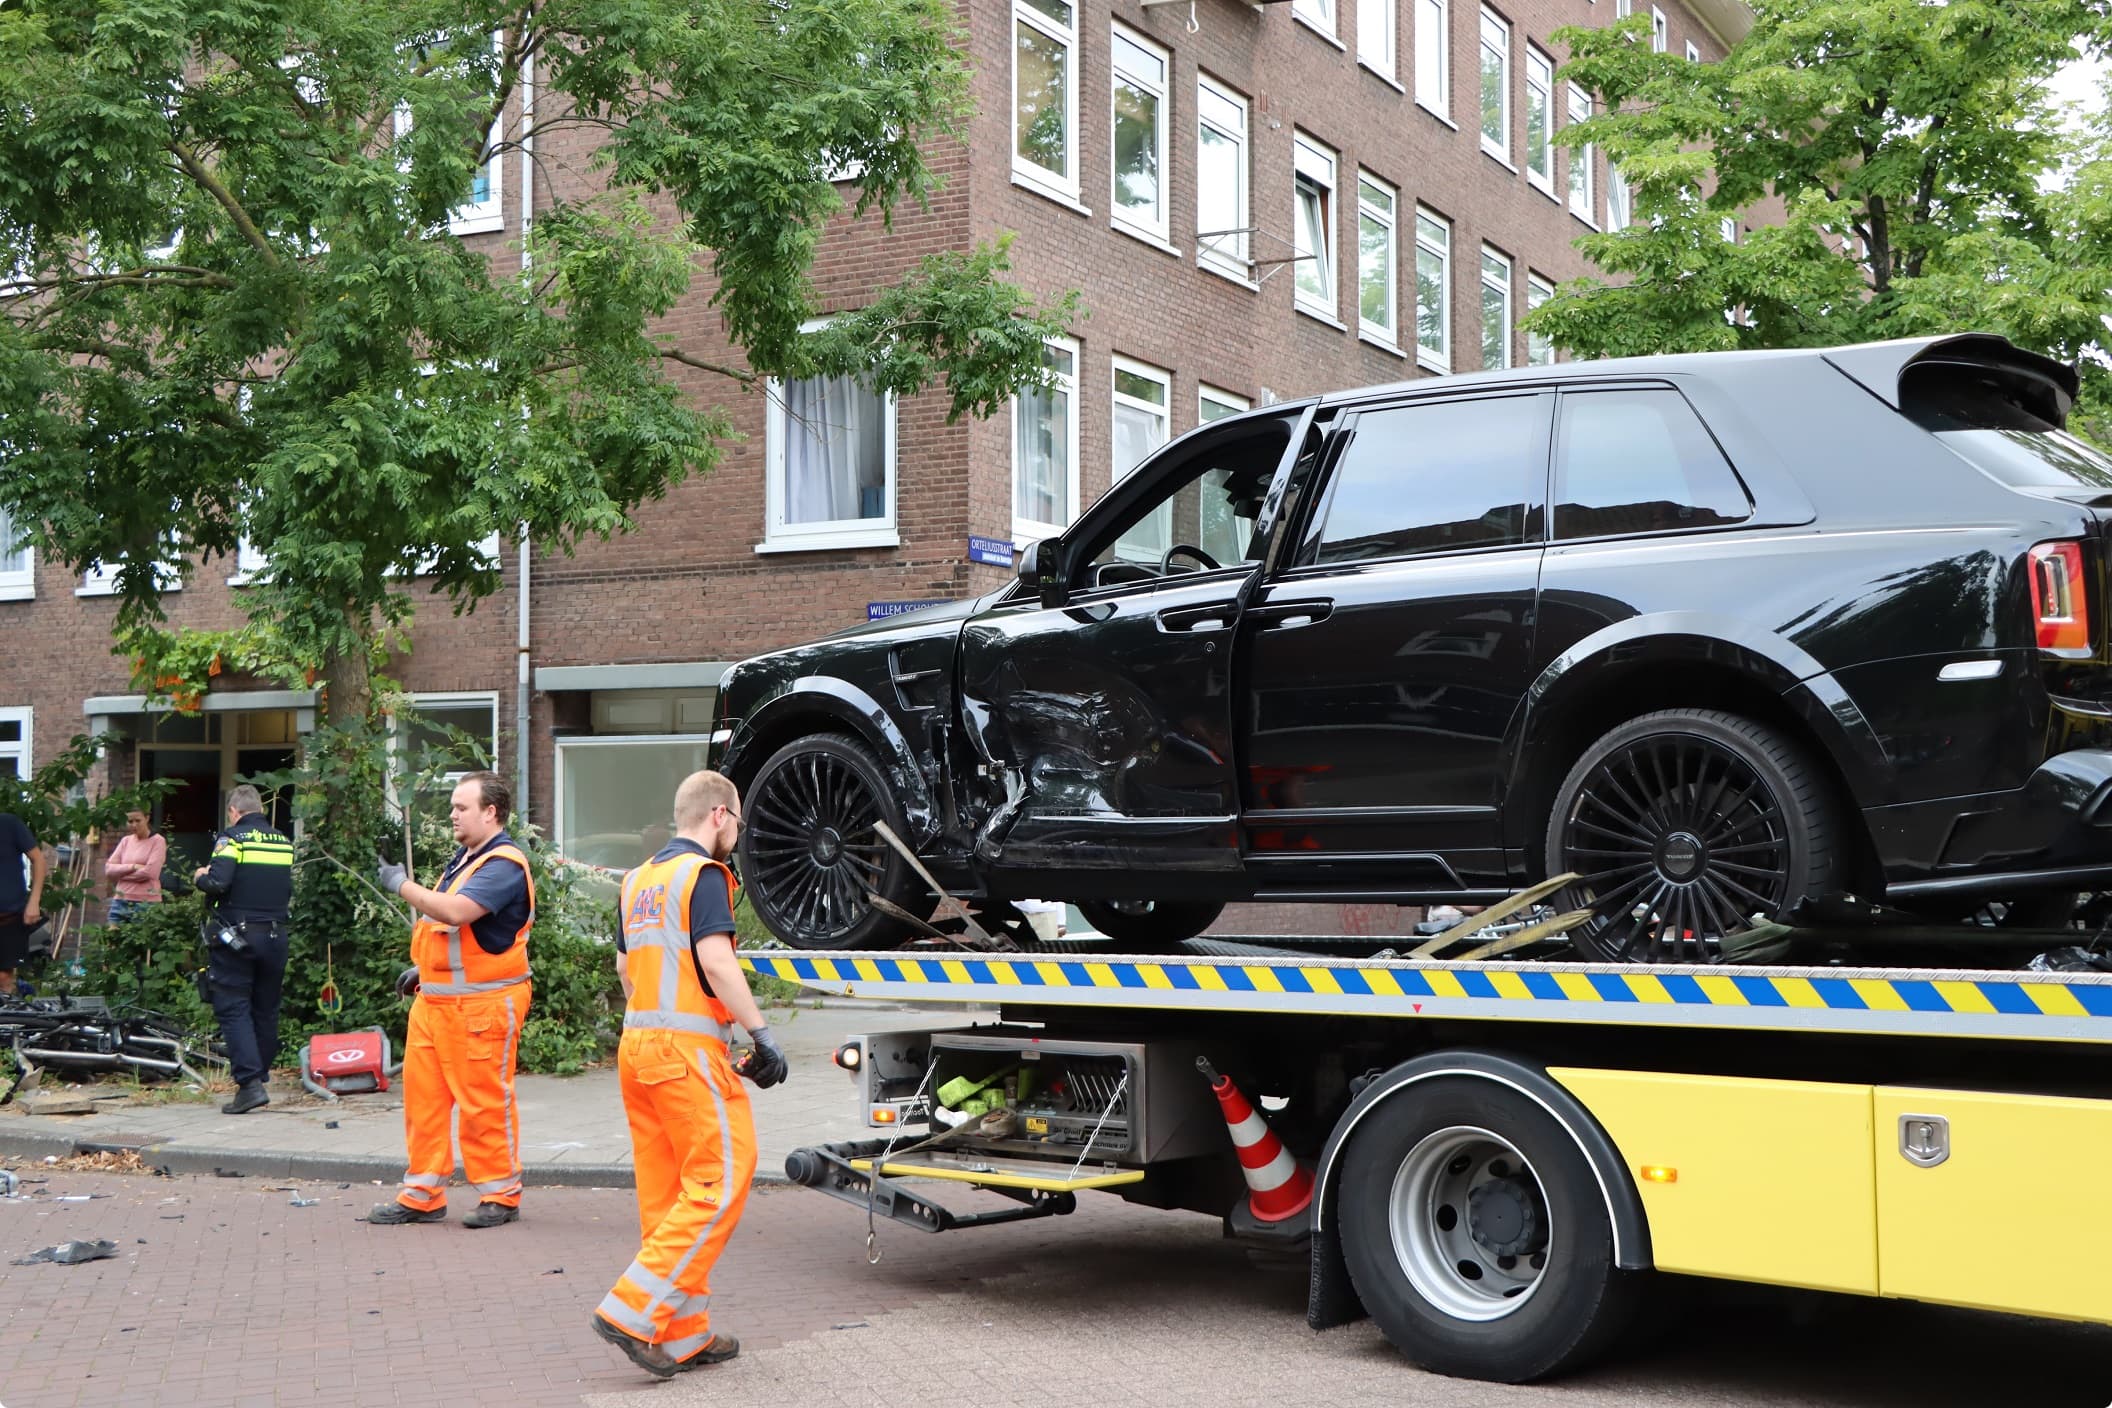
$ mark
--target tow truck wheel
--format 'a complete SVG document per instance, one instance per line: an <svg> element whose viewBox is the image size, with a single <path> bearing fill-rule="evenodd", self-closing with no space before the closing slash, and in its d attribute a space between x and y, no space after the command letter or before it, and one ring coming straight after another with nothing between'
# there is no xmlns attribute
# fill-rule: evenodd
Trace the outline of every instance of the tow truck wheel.
<svg viewBox="0 0 2112 1408"><path fill-rule="evenodd" d="M934 900L900 856L880 838L874 823L885 822L899 837L907 831L902 811L877 762L861 744L839 735L821 734L793 740L766 759L744 790L745 816L739 843L742 880L759 916L775 935L795 948L815 950L870 948L898 942L906 931L902 922L869 904L873 893L914 914L930 914Z"/></svg>
<svg viewBox="0 0 2112 1408"><path fill-rule="evenodd" d="M1568 1132L1538 1105L1504 1086L1469 1078L1438 1078L1418 1085L1376 1108L1353 1135L1345 1153L1339 1205L1343 1249L1358 1296L1388 1340L1411 1361L1439 1373L1504 1382L1527 1382L1579 1366L1606 1348L1627 1325L1643 1278L1615 1267L1611 1223L1594 1171Z"/></svg>
<svg viewBox="0 0 2112 1408"><path fill-rule="evenodd" d="M1202 933L1217 919L1225 906L1214 902L1099 901L1078 903L1079 912L1093 928L1131 951L1142 953L1177 953L1185 941Z"/></svg>

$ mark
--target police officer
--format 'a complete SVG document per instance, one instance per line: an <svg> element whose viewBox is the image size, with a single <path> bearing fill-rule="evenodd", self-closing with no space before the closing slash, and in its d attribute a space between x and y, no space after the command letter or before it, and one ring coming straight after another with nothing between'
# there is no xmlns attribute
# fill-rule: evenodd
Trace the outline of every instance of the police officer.
<svg viewBox="0 0 2112 1408"><path fill-rule="evenodd" d="M193 873L197 888L215 901L206 925L211 1003L220 1023L238 1090L222 1112L241 1115L268 1104L267 1081L279 1048L278 1029L283 977L288 955L288 923L292 892L293 843L266 820L259 790L244 784L229 792L226 829L217 836L210 863Z"/></svg>

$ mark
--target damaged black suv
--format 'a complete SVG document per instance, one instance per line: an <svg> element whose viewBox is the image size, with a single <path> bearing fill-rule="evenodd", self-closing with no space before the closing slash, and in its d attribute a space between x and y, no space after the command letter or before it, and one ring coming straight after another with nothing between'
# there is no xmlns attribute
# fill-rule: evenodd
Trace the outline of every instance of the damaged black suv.
<svg viewBox="0 0 2112 1408"><path fill-rule="evenodd" d="M1974 334L1835 349L1645 358L1432 379L1274 406L1210 423L1167 445L1056 538L1026 546L1007 589L740 662L721 685L713 753L747 798L740 864L759 915L801 948L849 948L895 942L936 897L874 828L893 827L946 889L995 901L1036 897L1074 901L1111 938L1154 949L1200 932L1229 900L1486 902L1549 874L1580 874L1562 904L1596 911L1574 938L1585 956L1612 960L1705 961L1724 935L1837 898L1945 915L1996 903L2013 921L2054 922L2112 874L2112 665L2104 591L2112 461L2063 429L2078 386L2071 368Z"/></svg>

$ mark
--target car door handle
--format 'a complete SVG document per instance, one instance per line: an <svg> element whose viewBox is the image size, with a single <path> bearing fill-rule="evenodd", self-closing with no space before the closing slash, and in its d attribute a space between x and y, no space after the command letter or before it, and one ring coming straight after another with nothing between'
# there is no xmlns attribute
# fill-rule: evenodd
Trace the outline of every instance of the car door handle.
<svg viewBox="0 0 2112 1408"><path fill-rule="evenodd" d="M1327 600L1272 603L1248 609L1247 617L1263 629L1287 630L1311 625L1328 618L1332 614L1333 604Z"/></svg>
<svg viewBox="0 0 2112 1408"><path fill-rule="evenodd" d="M1168 608L1157 613L1155 619L1160 631L1172 633L1204 633L1226 629L1231 623L1235 609L1228 602L1195 606Z"/></svg>

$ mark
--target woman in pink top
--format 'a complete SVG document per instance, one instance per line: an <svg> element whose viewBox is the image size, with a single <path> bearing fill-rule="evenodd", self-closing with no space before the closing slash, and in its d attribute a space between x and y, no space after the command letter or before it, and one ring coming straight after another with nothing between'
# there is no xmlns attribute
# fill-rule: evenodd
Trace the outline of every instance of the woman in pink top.
<svg viewBox="0 0 2112 1408"><path fill-rule="evenodd" d="M132 810L126 814L126 831L110 854L105 866L105 876L116 888L107 910L112 923L125 922L141 905L158 903L161 898L161 876L166 857L166 843L163 837L152 832L150 819L144 811Z"/></svg>

